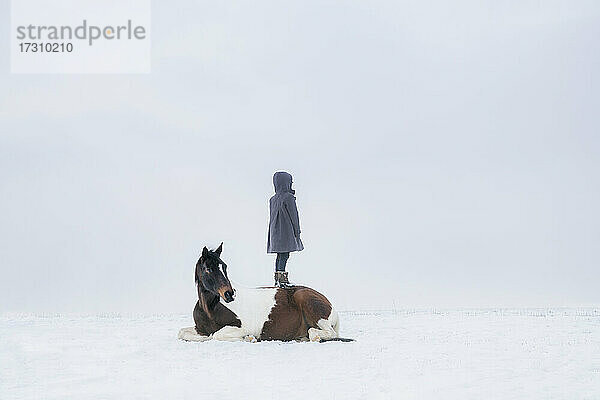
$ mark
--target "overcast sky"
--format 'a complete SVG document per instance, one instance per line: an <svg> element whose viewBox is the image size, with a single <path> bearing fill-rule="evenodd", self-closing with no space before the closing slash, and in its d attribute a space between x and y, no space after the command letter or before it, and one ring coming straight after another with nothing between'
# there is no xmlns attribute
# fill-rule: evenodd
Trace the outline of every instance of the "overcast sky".
<svg viewBox="0 0 600 400"><path fill-rule="evenodd" d="M209 1L153 2L151 75L10 75L8 48L9 1L1 0L0 88L0 311L100 311L191 312L195 299L193 268L203 246L215 247L224 240L223 256L233 280L247 286L271 284L275 257L266 254L267 210L275 170L288 170L294 177L305 251L292 254L288 265L291 280L320 289L339 309L471 306L550 306L599 304L600 228L600 3L596 1L295 1Z"/></svg>

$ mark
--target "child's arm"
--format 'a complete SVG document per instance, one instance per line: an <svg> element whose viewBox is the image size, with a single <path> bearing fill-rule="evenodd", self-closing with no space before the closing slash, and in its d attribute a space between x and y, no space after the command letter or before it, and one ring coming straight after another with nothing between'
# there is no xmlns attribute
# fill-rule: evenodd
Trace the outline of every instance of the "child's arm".
<svg viewBox="0 0 600 400"><path fill-rule="evenodd" d="M290 196L285 200L284 204L289 215L291 219L294 230L295 236L299 237L301 230L300 231L299 217L295 197Z"/></svg>

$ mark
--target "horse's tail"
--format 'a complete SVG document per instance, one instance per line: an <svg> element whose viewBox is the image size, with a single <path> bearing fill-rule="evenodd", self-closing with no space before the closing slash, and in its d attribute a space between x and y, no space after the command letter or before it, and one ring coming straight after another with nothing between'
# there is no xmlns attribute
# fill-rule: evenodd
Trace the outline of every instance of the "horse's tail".
<svg viewBox="0 0 600 400"><path fill-rule="evenodd" d="M347 338L336 337L334 338L320 339L320 343L335 341L347 342L351 342L355 341L355 339Z"/></svg>

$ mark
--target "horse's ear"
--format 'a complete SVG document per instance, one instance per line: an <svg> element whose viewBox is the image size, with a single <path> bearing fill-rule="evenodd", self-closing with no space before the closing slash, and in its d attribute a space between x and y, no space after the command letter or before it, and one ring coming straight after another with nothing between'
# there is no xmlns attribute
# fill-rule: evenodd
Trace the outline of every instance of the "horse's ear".
<svg viewBox="0 0 600 400"><path fill-rule="evenodd" d="M217 257L221 257L220 256L222 252L223 241L222 243L221 241L221 243L217 249L216 248L215 252L217 255Z"/></svg>
<svg viewBox="0 0 600 400"><path fill-rule="evenodd" d="M202 258L204 258L208 257L209 251L206 246L205 246L202 251Z"/></svg>

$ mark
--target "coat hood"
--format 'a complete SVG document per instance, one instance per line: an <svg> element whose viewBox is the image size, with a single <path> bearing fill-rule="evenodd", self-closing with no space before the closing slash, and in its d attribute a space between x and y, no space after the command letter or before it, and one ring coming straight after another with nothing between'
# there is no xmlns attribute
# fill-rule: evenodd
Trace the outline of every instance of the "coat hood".
<svg viewBox="0 0 600 400"><path fill-rule="evenodd" d="M276 193L282 193L287 192L295 195L295 191L292 188L292 177L288 172L279 171L274 174L273 179L274 188Z"/></svg>

